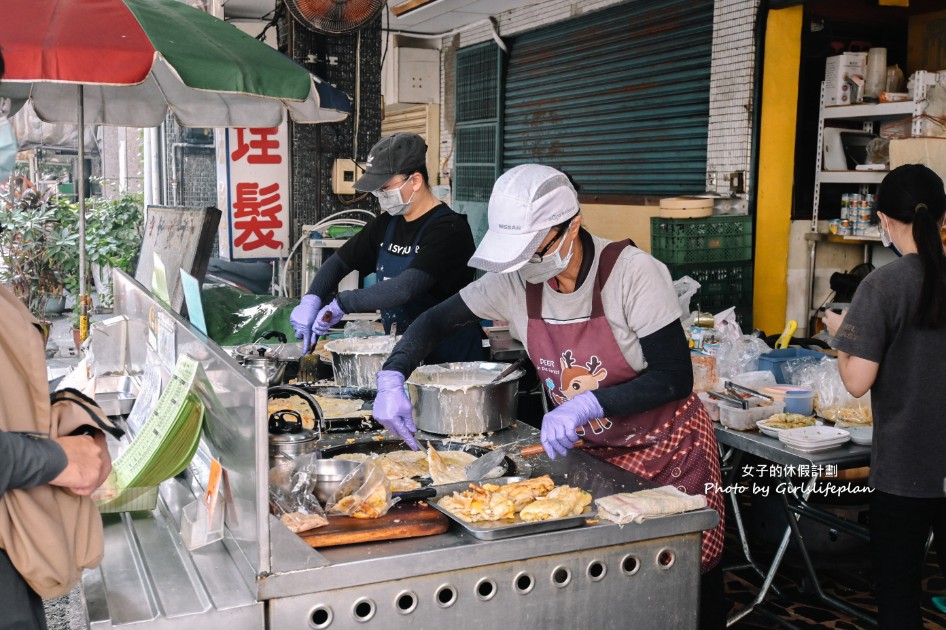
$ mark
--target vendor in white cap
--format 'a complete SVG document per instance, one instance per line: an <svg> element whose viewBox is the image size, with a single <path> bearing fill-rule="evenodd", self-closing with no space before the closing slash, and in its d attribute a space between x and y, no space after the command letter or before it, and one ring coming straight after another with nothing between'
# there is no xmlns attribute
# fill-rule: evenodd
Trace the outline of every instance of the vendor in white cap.
<svg viewBox="0 0 946 630"><path fill-rule="evenodd" d="M465 216L455 212L433 195L426 166L427 145L418 134L398 133L382 139L369 152L366 171L353 185L357 190L370 192L376 196L384 213L368 222L362 230L348 241L320 267L308 290L289 318L298 338L303 340L303 353L347 313L380 311L385 332L389 332L394 323L398 333L403 333L422 312L456 293L473 280L473 271L466 264L475 247L471 230ZM428 363L483 360L482 329L478 322L470 322L454 330L431 352ZM369 287L336 293L339 282L354 269L365 275L375 272L379 282Z"/></svg>
<svg viewBox="0 0 946 630"><path fill-rule="evenodd" d="M720 525L704 533L702 549L703 605L701 628L723 627L725 619L721 570L718 566L723 546L723 495L706 489L720 487L720 473L717 448L711 420L692 389L692 371L687 341L681 325L679 304L667 267L628 241L611 242L584 231L576 192L566 175L547 166L528 164L510 169L496 181L488 204L488 231L469 264L489 272L416 320L378 373L374 417L416 449L411 405L403 389L405 378L452 329L483 318L508 321L511 335L523 343L554 407L542 420L541 441L550 458L563 457L581 436L586 452L661 485L673 485L690 494L706 494L710 506L720 512Z"/></svg>

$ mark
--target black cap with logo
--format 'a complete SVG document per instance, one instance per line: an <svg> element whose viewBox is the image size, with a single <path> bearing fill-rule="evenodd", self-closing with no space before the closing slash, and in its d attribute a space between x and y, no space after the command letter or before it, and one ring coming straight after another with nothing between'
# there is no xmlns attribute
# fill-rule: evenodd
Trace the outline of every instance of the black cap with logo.
<svg viewBox="0 0 946 630"><path fill-rule="evenodd" d="M372 147L368 157L365 173L356 181L354 188L359 191L370 192L378 190L382 187L396 174L409 172L413 169L419 169L426 164L427 145L419 135L411 133L397 133L382 139Z"/></svg>

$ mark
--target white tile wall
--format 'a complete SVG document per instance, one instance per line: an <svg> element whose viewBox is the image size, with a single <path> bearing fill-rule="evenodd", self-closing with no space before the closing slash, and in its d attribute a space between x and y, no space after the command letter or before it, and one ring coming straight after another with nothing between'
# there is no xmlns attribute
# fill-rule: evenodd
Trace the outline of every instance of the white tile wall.
<svg viewBox="0 0 946 630"><path fill-rule="evenodd" d="M750 169L751 126L753 113L752 88L755 59L754 28L760 0L715 0L707 161L708 181L714 173L719 192L729 192L728 174L734 172L745 172L747 186L753 185L747 180ZM456 49L492 39L491 30L485 23L443 39L441 93L442 113L441 152L442 176L449 178L453 163L452 155L455 67L454 60ZM497 15L499 35L509 36L615 5L623 0L546 0Z"/></svg>

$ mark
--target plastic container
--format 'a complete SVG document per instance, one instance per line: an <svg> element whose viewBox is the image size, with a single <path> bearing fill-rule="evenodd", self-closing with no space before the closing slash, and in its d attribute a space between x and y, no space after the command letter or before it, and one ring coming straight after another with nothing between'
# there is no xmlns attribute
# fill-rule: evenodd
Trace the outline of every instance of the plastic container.
<svg viewBox="0 0 946 630"><path fill-rule="evenodd" d="M752 430L756 428L756 422L763 420L775 414L785 412L785 404L781 402L776 402L770 405L757 407L746 409L742 409L722 404L719 405L719 415L720 423L724 426L735 430L744 431Z"/></svg>
<svg viewBox="0 0 946 630"><path fill-rule="evenodd" d="M718 216L699 219L678 219L655 217L651 219L651 253L657 259L670 264L683 264L749 260L752 256L752 216Z"/></svg>
<svg viewBox="0 0 946 630"><path fill-rule="evenodd" d="M761 393L771 396L776 400L784 403L786 413L794 413L808 416L812 414L813 408L813 399L814 395L812 390L808 388L793 386L770 386L762 389Z"/></svg>
<svg viewBox="0 0 946 630"><path fill-rule="evenodd" d="M760 356L758 366L759 370L770 370L775 376L776 382L780 384L785 384L789 381L783 376L782 367L786 361L807 357L812 357L819 358L827 356L823 353L816 351L798 348L787 348L785 349L775 350Z"/></svg>

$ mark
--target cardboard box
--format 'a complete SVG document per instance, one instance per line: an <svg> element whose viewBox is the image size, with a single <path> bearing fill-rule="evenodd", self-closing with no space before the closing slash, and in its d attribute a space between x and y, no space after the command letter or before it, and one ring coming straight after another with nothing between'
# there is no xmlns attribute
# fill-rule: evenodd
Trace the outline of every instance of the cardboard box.
<svg viewBox="0 0 946 630"><path fill-rule="evenodd" d="M826 61L826 67L824 89L824 105L845 105L852 104L852 90L848 82L852 75L858 75L863 78L866 73L867 52L859 52L855 53L844 53L840 55L828 57Z"/></svg>

